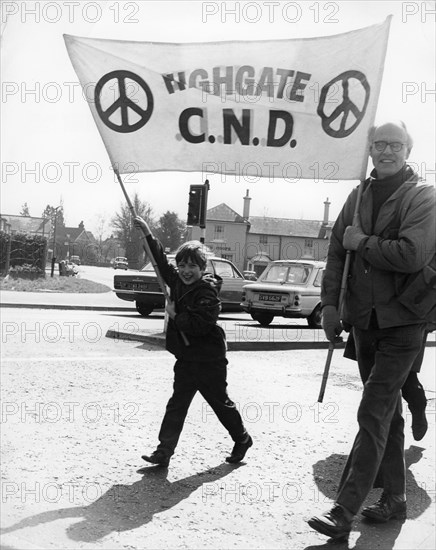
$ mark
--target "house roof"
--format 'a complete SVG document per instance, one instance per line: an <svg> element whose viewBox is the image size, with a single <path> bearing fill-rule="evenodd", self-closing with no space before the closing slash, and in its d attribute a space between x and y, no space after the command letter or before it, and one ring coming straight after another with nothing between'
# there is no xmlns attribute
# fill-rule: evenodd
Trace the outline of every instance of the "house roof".
<svg viewBox="0 0 436 550"><path fill-rule="evenodd" d="M285 218L278 218L258 216L250 216L249 220L251 225L250 229L250 233L287 236L297 236L317 238L320 236L320 231L323 226L323 222L316 220L289 219Z"/></svg>
<svg viewBox="0 0 436 550"><path fill-rule="evenodd" d="M29 233L45 235L49 235L51 227L51 223L50 219L39 217L22 216L18 215L12 215L2 214L1 217L9 223L11 232Z"/></svg>
<svg viewBox="0 0 436 550"><path fill-rule="evenodd" d="M219 204L219 205L207 210L207 219L215 221L224 221L238 223L244 223L243 217L224 203Z"/></svg>
<svg viewBox="0 0 436 550"><path fill-rule="evenodd" d="M74 242L78 240L95 241L95 239L92 232L84 230L83 227L61 227L57 229L57 236L62 239L64 238L70 240L68 241Z"/></svg>
<svg viewBox="0 0 436 550"><path fill-rule="evenodd" d="M311 220L280 218L261 216L250 216L248 220L244 220L244 218L223 202L217 206L207 210L207 220L240 223L247 223L251 226L249 230L251 234L261 234L283 236L297 236L309 238L326 238L328 229L331 229L332 223L325 224L321 221L317 220Z"/></svg>
<svg viewBox="0 0 436 550"><path fill-rule="evenodd" d="M67 239L67 235L69 236L69 240L74 241L79 237L84 230L83 228L75 227L60 227L57 232L58 236L66 237Z"/></svg>

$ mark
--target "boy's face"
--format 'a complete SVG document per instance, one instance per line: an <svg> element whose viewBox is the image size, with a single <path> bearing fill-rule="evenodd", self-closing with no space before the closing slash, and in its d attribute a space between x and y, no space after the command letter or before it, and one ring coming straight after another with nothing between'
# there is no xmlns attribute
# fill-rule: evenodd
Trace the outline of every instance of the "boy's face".
<svg viewBox="0 0 436 550"><path fill-rule="evenodd" d="M190 285L201 279L204 273L204 270L200 268L199 264L194 263L190 260L185 260L177 263L179 277L185 285Z"/></svg>

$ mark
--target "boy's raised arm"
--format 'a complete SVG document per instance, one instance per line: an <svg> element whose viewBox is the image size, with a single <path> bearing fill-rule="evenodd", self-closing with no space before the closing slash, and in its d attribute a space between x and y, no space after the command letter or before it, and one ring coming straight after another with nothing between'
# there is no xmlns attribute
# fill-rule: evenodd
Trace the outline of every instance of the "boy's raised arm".
<svg viewBox="0 0 436 550"><path fill-rule="evenodd" d="M148 245L165 282L170 286L173 280L177 276L175 268L169 263L162 246L158 240L154 238L152 233L146 221L141 216L136 216L134 219L134 225L142 232L144 236L143 238L147 240ZM147 254L146 248L144 247L145 250Z"/></svg>

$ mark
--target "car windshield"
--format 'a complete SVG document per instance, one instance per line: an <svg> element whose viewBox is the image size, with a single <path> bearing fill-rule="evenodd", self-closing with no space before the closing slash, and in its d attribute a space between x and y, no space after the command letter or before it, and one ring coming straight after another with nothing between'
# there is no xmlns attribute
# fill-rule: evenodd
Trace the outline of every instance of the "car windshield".
<svg viewBox="0 0 436 550"><path fill-rule="evenodd" d="M287 283L296 284L305 284L307 281L312 270L312 266L299 264L279 264L277 265L272 265L261 278L265 282Z"/></svg>

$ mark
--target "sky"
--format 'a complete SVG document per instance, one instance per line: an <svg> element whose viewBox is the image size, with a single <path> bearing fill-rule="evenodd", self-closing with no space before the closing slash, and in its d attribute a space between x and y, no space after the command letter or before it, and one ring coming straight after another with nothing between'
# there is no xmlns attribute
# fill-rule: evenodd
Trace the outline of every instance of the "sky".
<svg viewBox="0 0 436 550"><path fill-rule="evenodd" d="M435 184L435 2L358 2L282 2L262 0L258 2L148 1L79 1L46 2L2 0L1 103L1 167L2 171L0 213L17 215L26 202L31 216L40 216L47 204L55 206L63 203L66 226L77 226L82 220L88 230L110 234L110 220L124 202L124 197L111 169L109 158L80 87L65 47L63 34L95 38L160 42L197 42L304 38L338 34L383 22L388 15L393 14L376 120L400 118L405 121L414 139L414 146L409 160L428 183ZM356 181L337 182L302 180L291 183L285 180L214 174L210 177L209 208L224 202L241 215L247 188L251 197L251 215L316 220L323 219L325 199L330 201L330 220L335 219ZM123 176L130 197L136 192L152 206L156 219L170 209L186 220L189 185L204 183L200 172L149 172Z"/></svg>

